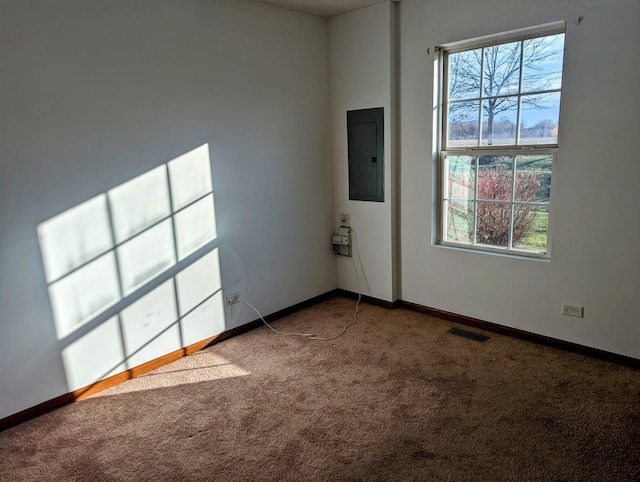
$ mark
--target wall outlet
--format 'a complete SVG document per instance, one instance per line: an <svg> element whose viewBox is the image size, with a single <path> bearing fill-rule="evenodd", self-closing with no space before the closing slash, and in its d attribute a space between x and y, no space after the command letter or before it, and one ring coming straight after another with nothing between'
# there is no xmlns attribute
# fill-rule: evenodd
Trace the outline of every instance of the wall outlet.
<svg viewBox="0 0 640 482"><path fill-rule="evenodd" d="M226 305L229 306L236 304L240 302L240 294L238 293L233 293L226 297Z"/></svg>
<svg viewBox="0 0 640 482"><path fill-rule="evenodd" d="M340 216L340 226L343 227L351 227L350 216L350 214L345 213L341 213Z"/></svg>
<svg viewBox="0 0 640 482"><path fill-rule="evenodd" d="M582 318L584 317L584 307L575 305L563 304L562 307L562 314L564 315Z"/></svg>

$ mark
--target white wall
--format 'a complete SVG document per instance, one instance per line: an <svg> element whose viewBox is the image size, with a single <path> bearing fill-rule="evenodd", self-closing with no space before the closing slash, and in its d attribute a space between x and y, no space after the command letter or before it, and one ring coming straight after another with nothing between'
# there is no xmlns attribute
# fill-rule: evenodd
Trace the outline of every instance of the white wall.
<svg viewBox="0 0 640 482"><path fill-rule="evenodd" d="M330 19L329 24L330 51L331 123L334 176L336 226L338 226L340 213L350 213L352 226L355 231L360 258L356 256L360 277L360 290L364 294L392 302L396 295L393 257L395 242L392 219L395 215L395 151L393 129L395 112L391 109L395 88L392 67L395 58L392 28L395 18L395 5L385 2ZM385 201L381 202L350 201L348 197L348 170L346 113L350 110L372 108L383 107L385 116L384 177ZM358 288L352 261L348 258L339 258L338 263L338 287L355 292Z"/></svg>
<svg viewBox="0 0 640 482"><path fill-rule="evenodd" d="M223 291L238 292L267 314L336 288L336 269L329 242L334 223L329 134L328 26L326 20L239 0L152 0L146 1L2 0L0 7L1 109L0 220L0 419L70 391L61 352L75 340L73 335L57 341L36 229L41 222L201 145L210 144L218 238L206 250L219 249ZM226 310L226 329L257 318L247 307ZM105 334L116 326L105 320ZM113 351L100 355L112 359Z"/></svg>
<svg viewBox="0 0 640 482"><path fill-rule="evenodd" d="M638 2L634 0L555 1L489 0L480 3L475 0L404 0L401 5L401 148L402 156L401 217L402 287L404 300L633 357L640 358L640 218L636 211L640 166L631 147L636 144L640 90L640 21ZM561 113L558 163L552 179L552 255L549 263L434 247L431 243L433 231L432 95L434 79L433 58L426 49L446 43L559 20L568 20ZM560 311L562 302L585 305L584 320L562 316ZM585 19L576 26L579 15Z"/></svg>

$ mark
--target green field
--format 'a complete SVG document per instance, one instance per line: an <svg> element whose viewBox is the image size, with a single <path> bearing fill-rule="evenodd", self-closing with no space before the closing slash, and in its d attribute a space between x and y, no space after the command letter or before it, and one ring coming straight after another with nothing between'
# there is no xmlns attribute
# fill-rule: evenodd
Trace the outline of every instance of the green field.
<svg viewBox="0 0 640 482"><path fill-rule="evenodd" d="M522 239L518 244L517 247L523 249L541 252L546 252L547 248L548 212L543 212L541 211L536 213L536 218L532 226L531 231L526 238Z"/></svg>

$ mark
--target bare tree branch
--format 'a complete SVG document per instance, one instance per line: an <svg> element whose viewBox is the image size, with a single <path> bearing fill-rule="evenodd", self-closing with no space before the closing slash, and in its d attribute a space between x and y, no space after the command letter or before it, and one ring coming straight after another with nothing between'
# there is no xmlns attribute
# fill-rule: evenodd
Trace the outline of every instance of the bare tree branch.
<svg viewBox="0 0 640 482"><path fill-rule="evenodd" d="M542 91L550 89L558 80L558 76L561 72L547 72L546 67L563 55L558 35L498 45L456 53L449 56L449 86L450 114L458 114L461 119L469 119L477 124L472 115L461 115L472 108L470 102L456 103L454 101L467 100L480 101L482 88L482 108L487 124L487 140L489 145L493 145L494 122L498 115L517 109L517 101L520 90L521 64L525 70L523 80L531 90ZM552 107L545 100L552 97L543 94L534 96L522 96L523 109L546 109ZM494 97L512 93L512 97Z"/></svg>

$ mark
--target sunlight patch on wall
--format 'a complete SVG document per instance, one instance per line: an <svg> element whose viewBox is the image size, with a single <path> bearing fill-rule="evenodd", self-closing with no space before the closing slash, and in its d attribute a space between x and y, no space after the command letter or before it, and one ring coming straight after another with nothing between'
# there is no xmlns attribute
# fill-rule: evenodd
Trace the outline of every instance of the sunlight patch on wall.
<svg viewBox="0 0 640 482"><path fill-rule="evenodd" d="M175 219L175 223L177 234L177 241L178 259L183 260L190 254L217 237L215 222L213 195L208 195L203 199L194 203L188 208L184 209L176 214Z"/></svg>
<svg viewBox="0 0 640 482"><path fill-rule="evenodd" d="M220 291L222 287L220 269L217 249L199 259L176 275L177 290L178 296L178 303L180 310L180 315L183 316L192 310L200 303L211 294Z"/></svg>
<svg viewBox="0 0 640 482"><path fill-rule="evenodd" d="M38 228L39 237L44 264L47 282L51 283L100 255L113 248L113 244L107 212L107 199L105 195L101 194L41 224Z"/></svg>
<svg viewBox="0 0 640 482"><path fill-rule="evenodd" d="M49 289L51 302L59 338L65 336L103 312L121 299L117 278L114 252L108 252L99 258L71 273L67 276L52 284Z"/></svg>
<svg viewBox="0 0 640 482"><path fill-rule="evenodd" d="M116 315L65 348L62 353L63 361L66 371L68 383L71 391L86 386L100 379L119 373L126 370L124 351L121 339L118 316Z"/></svg>
<svg viewBox="0 0 640 482"><path fill-rule="evenodd" d="M224 317L219 314L224 314L224 307L222 291L219 291L184 317L181 324L183 331L183 343L187 346L195 343L208 337L212 332L216 334L223 332L225 328L224 321Z"/></svg>
<svg viewBox="0 0 640 482"><path fill-rule="evenodd" d="M220 274L218 250L217 248L185 268L160 286L128 306L119 313L63 349L63 358L70 391L87 386L109 376L140 365L154 359L223 332L225 328L224 307Z"/></svg>
<svg viewBox="0 0 640 482"><path fill-rule="evenodd" d="M122 299L132 294L162 273L217 238L208 144L205 144L169 162L120 185L39 225L38 232L58 338L64 338Z"/></svg>
<svg viewBox="0 0 640 482"><path fill-rule="evenodd" d="M137 236L119 247L117 253L124 297L131 294L164 271L174 265L176 261L173 238L173 231L171 220L167 219Z"/></svg>
<svg viewBox="0 0 640 482"><path fill-rule="evenodd" d="M171 213L166 169L163 165L153 170L121 185L108 191L109 203L112 215L116 242L121 243L161 220L168 217Z"/></svg>
<svg viewBox="0 0 640 482"><path fill-rule="evenodd" d="M217 236L208 145L206 144L167 163L149 171L40 224L38 233L57 335L60 341L92 321L118 303L125 306L111 309L114 315L62 349L62 353L70 390L74 390L220 333L225 329L218 250L214 249L168 278L168 271L181 261L213 242ZM160 281L163 273L167 279L157 288L141 297L139 292L152 280Z"/></svg>
<svg viewBox="0 0 640 482"><path fill-rule="evenodd" d="M173 210L177 211L192 203L194 201L212 192L212 185L210 169L208 144L198 148L169 162L168 166L171 179L171 186L173 206Z"/></svg>
<svg viewBox="0 0 640 482"><path fill-rule="evenodd" d="M177 323L178 319L173 279L171 279L123 310L120 314L122 322L123 333L127 356L127 362L132 366L139 365L181 348L180 333Z"/></svg>

